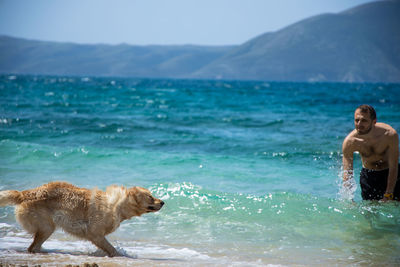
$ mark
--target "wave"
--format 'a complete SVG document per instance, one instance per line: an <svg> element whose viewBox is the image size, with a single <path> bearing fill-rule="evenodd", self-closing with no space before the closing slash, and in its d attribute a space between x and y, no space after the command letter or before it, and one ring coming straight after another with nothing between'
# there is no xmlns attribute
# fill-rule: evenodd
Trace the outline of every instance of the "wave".
<svg viewBox="0 0 400 267"><path fill-rule="evenodd" d="M241 225L254 230L255 236L259 229L260 233L272 230L268 228L275 228L276 232L281 232L282 222L291 227L293 232L298 227L309 225L311 228L302 230L313 232L315 227L332 231L332 224L350 229L352 224L363 223L366 219L375 226L379 225L388 231L400 234L400 211L397 203L390 203L386 204L371 202L356 203L349 201L314 196L307 194L299 194L287 192L277 192L259 196L248 194L238 193L238 194L208 190L190 183L170 183L157 185L150 188L152 192L166 202L165 209L162 216L169 218L177 217L173 224L179 224L179 217L183 217L183 222L191 221L200 228L205 220L210 220L217 224Z"/></svg>
<svg viewBox="0 0 400 267"><path fill-rule="evenodd" d="M224 261L209 256L192 249L168 246L138 242L125 243L114 246L123 257L108 258L102 251L98 250L87 241L71 240L69 241L52 238L45 242L42 248L43 253L37 254L30 254L25 251L31 240L29 237L18 238L14 237L4 238L0 237L0 256L2 264L35 266L39 265L46 266L52 266L55 264L65 266L69 265L90 266L95 263L99 266L129 266L134 265L153 266L157 265L170 266L186 266L190 263L201 264L199 265L220 264Z"/></svg>

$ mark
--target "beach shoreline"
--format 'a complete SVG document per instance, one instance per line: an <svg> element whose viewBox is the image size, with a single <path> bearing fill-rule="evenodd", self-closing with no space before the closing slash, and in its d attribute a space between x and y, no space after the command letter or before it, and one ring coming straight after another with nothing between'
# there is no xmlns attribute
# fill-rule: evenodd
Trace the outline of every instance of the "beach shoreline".
<svg viewBox="0 0 400 267"><path fill-rule="evenodd" d="M189 262L176 259L138 259L126 257L117 257L111 258L106 256L102 257L89 256L79 255L80 256L54 253L46 254L48 253L42 253L27 255L29 253L16 253L8 256L2 253L0 254L0 267L20 267L25 266L44 267L42 266L51 267L57 267L61 266L66 267L101 267L146 266L187 266ZM196 266L206 266L207 264L198 265L194 264Z"/></svg>

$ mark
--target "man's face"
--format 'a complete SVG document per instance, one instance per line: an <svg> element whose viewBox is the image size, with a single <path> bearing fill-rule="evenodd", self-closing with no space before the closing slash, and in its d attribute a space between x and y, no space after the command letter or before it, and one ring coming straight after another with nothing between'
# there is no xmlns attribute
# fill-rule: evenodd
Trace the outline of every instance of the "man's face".
<svg viewBox="0 0 400 267"><path fill-rule="evenodd" d="M358 108L355 112L354 118L355 128L356 129L358 134L363 135L368 134L371 130L374 125L375 125L376 121L371 119L369 112L361 112Z"/></svg>

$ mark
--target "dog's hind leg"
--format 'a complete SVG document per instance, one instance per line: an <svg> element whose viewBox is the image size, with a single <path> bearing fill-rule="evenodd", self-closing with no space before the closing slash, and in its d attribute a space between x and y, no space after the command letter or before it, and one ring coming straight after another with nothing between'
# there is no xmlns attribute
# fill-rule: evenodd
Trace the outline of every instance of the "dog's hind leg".
<svg viewBox="0 0 400 267"><path fill-rule="evenodd" d="M34 253L40 252L41 247L44 242L49 238L54 231L55 229L55 227L46 226L46 227L41 229L34 234L34 239L32 243L28 249L28 252L33 253Z"/></svg>
<svg viewBox="0 0 400 267"><path fill-rule="evenodd" d="M95 245L99 248L101 249L108 254L109 257L120 256L122 255L109 243L105 237L89 237L89 240Z"/></svg>
<svg viewBox="0 0 400 267"><path fill-rule="evenodd" d="M28 251L32 253L39 252L42 244L47 240L54 231L56 227L51 217L45 209L42 209L26 204L25 205L21 205L15 210L17 220L25 230L33 235L34 239L32 243L28 249Z"/></svg>

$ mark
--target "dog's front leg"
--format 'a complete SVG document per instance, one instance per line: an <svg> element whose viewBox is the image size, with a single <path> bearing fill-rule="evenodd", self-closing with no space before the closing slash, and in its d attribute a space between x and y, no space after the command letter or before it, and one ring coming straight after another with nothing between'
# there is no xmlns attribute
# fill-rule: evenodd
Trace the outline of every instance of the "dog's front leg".
<svg viewBox="0 0 400 267"><path fill-rule="evenodd" d="M108 241L105 237L90 237L89 240L99 248L106 252L107 253L109 257L120 256L122 256Z"/></svg>

